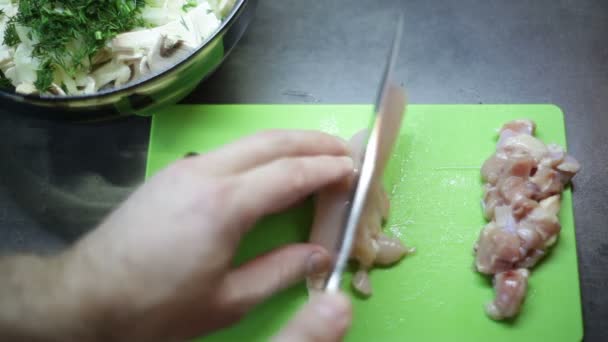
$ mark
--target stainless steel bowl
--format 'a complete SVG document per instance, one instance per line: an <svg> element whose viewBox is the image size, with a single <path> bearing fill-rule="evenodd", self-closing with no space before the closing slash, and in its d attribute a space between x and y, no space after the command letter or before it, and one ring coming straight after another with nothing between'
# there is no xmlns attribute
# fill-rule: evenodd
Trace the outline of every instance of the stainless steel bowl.
<svg viewBox="0 0 608 342"><path fill-rule="evenodd" d="M124 87L102 91L92 95L67 96L63 97L51 97L35 95L24 95L9 91L0 91L0 110L21 115L33 115L37 117L48 119L59 119L77 121L97 121L135 114L147 115L154 112L159 107L176 103L186 96L202 81L215 71L233 49L245 31L252 19L259 0L237 0L234 7L213 36L187 58L169 69L159 74Z"/></svg>

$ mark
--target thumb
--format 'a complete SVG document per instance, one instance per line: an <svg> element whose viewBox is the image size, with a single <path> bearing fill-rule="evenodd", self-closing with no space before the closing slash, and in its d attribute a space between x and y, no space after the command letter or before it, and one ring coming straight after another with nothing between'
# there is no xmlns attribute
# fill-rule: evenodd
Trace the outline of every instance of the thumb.
<svg viewBox="0 0 608 342"><path fill-rule="evenodd" d="M273 340L275 342L334 342L341 341L350 325L352 317L352 311L349 299L344 295L340 293L322 293L313 295L310 302L305 305L287 325Z"/></svg>

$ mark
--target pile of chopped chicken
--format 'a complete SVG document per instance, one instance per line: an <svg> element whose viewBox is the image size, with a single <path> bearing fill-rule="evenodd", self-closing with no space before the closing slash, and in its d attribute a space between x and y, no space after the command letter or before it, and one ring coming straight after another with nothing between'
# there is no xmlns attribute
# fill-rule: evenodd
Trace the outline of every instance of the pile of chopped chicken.
<svg viewBox="0 0 608 342"><path fill-rule="evenodd" d="M534 136L535 123L529 120L515 120L504 125L501 130L496 152L484 164L481 171L485 184L483 207L486 218L490 221L482 230L474 249L476 254L475 267L480 273L494 275L495 300L487 305L486 312L491 318L499 320L516 316L525 297L530 269L546 254L548 250L557 240L561 227L557 216L560 209L560 198L565 186L580 169L579 163L559 146L554 144L546 145Z"/></svg>
<svg viewBox="0 0 608 342"><path fill-rule="evenodd" d="M390 203L381 181L377 179L373 184L357 232L356 240L350 258L358 262L359 269L352 280L353 287L360 293L367 296L372 295L372 289L368 274L369 270L375 265L391 265L415 250L405 246L400 239L389 236L383 232L382 225L388 216ZM310 241L321 245L332 251L340 238L340 228L344 225L351 187L352 178L330 186L323 190L317 195L315 207L315 215L311 232ZM360 169L364 155L366 132L364 131L353 136L349 143L356 170ZM308 287L312 290L317 290L323 288L326 274L321 274L308 279Z"/></svg>

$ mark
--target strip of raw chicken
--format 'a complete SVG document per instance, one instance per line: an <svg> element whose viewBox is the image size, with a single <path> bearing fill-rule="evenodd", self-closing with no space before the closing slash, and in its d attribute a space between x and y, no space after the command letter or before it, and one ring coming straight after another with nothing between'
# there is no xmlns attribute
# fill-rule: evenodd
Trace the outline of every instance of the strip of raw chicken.
<svg viewBox="0 0 608 342"><path fill-rule="evenodd" d="M490 221L483 229L475 246L476 259L475 266L478 272L494 276L495 300L487 305L486 312L491 318L499 320L516 316L525 297L530 269L545 255L548 249L556 242L561 228L558 218L560 207L560 196L565 186L580 169L579 163L559 146L554 144L546 145L534 136L536 125L530 120L515 120L504 125L501 130L496 152L484 164L481 171L485 184L485 193L482 203L485 216Z"/></svg>
<svg viewBox="0 0 608 342"><path fill-rule="evenodd" d="M372 289L368 274L369 270L375 265L390 265L400 260L407 254L414 252L414 248L408 248L397 238L391 237L385 234L382 229L383 222L387 219L390 205L388 197L380 180L375 180L370 190L372 194L366 204L360 225L357 230L357 236L351 255L351 259L357 260L359 269L352 279L352 286L360 293L367 296L371 295ZM340 229L344 224L350 192L350 179L327 187L317 195L315 203L315 214L311 231L310 241L323 246L330 251L334 250L340 238ZM349 143L356 170L360 169L363 160L365 145L366 132L362 131L354 135ZM320 290L324 284L326 274L321 274L307 279L308 290Z"/></svg>

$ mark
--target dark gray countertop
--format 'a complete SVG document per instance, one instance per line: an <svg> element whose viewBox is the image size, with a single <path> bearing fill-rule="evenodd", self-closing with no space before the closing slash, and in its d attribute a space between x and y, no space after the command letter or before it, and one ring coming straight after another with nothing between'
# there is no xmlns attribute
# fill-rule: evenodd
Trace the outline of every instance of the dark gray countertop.
<svg viewBox="0 0 608 342"><path fill-rule="evenodd" d="M574 199L585 321L586 341L599 341L608 336L608 250L608 152L608 14L608 0L575 0L499 1L467 0L452 1L402 0L361 1L355 0L299 1L295 0L274 1L262 0L257 17L241 43L221 68L185 101L193 103L368 103L372 101L397 9L405 12L405 35L398 73L407 85L412 103L554 103L561 107L566 115L570 151L582 162L584 169L575 179ZM0 253L23 251L49 252L60 249L72 239L92 227L142 180L149 125L149 120L142 118L91 126L39 122L3 115L0 119Z"/></svg>

